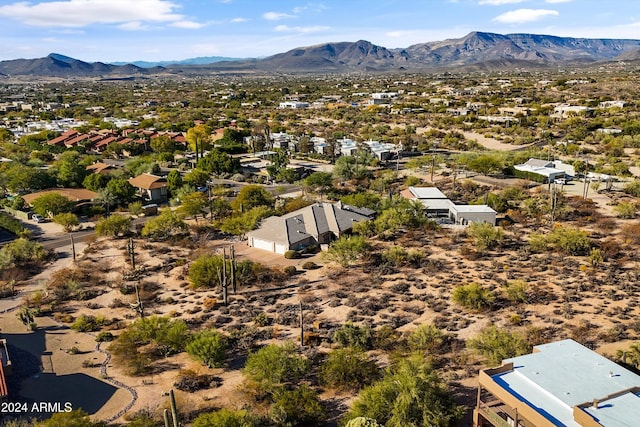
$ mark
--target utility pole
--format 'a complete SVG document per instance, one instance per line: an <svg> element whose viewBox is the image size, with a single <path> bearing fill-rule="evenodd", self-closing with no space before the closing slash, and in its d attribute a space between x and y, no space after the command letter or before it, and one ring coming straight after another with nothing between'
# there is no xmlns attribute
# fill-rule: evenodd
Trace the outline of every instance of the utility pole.
<svg viewBox="0 0 640 427"><path fill-rule="evenodd" d="M76 252L74 239L72 234L70 232L70 239L72 252L72 256L74 263L76 260Z"/></svg>

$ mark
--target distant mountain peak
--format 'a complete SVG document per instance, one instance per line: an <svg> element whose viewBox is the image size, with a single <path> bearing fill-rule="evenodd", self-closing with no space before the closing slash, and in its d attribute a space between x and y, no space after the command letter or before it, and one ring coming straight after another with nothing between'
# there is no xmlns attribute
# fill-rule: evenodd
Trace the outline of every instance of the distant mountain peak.
<svg viewBox="0 0 640 427"><path fill-rule="evenodd" d="M67 63L71 63L77 61L76 59L72 58L71 57L56 53L51 53L47 56L52 59Z"/></svg>
<svg viewBox="0 0 640 427"><path fill-rule="evenodd" d="M127 65L84 62L58 53L50 53L47 58L31 59L20 59L0 62L0 74L9 76L72 77L91 77L106 78L156 73L182 73L196 75L203 73L249 70L267 72L297 73L410 71L451 69L500 70L516 67L537 67L585 65L603 61L636 60L640 57L640 40L575 38L530 34L499 34L474 30L463 37L417 44L404 48L389 49L364 40L353 42L331 42L296 48L261 59L243 59L208 57L173 62L168 68L156 67L165 64L136 62Z"/></svg>

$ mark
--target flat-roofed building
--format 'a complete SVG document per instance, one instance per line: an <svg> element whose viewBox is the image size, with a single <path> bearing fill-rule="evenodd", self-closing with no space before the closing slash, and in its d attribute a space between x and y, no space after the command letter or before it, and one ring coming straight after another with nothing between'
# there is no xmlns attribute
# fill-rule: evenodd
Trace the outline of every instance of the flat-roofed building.
<svg viewBox="0 0 640 427"><path fill-rule="evenodd" d="M474 426L479 427L493 426L498 427L514 426L525 427L628 427L640 425L640 377L628 370L574 341L569 339L534 347L534 353L504 360L502 366L480 371L477 403L474 413Z"/></svg>

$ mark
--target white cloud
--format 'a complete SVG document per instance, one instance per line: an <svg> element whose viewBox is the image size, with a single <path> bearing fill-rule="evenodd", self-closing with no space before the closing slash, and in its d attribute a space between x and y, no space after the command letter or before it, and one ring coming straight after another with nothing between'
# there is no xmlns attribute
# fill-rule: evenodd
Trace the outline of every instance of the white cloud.
<svg viewBox="0 0 640 427"><path fill-rule="evenodd" d="M59 0L58 1L34 3L21 2L0 6L0 17L17 20L29 25L45 27L82 27L97 24L119 24L130 28L142 26L140 22L169 22L182 20L183 16L174 12L180 6L172 1L163 0Z"/></svg>
<svg viewBox="0 0 640 427"><path fill-rule="evenodd" d="M170 24L171 27L186 29L199 29L205 26L206 24L195 22L193 21L184 20L180 21L177 21Z"/></svg>
<svg viewBox="0 0 640 427"><path fill-rule="evenodd" d="M547 4L548 3L551 4L566 3L571 2L574 0L545 0Z"/></svg>
<svg viewBox="0 0 640 427"><path fill-rule="evenodd" d="M312 26L304 27L298 26L292 27L285 25L279 25L274 28L275 31L280 32L293 32L306 34L324 31L328 30L332 27L324 26Z"/></svg>
<svg viewBox="0 0 640 427"><path fill-rule="evenodd" d="M540 9L519 9L513 11L507 12L496 17L493 20L497 22L508 24L516 24L536 21L544 18L548 16L556 16L560 13L554 10Z"/></svg>
<svg viewBox="0 0 640 427"><path fill-rule="evenodd" d="M145 25L138 21L130 21L132 22L128 22L118 25L118 28L128 31L140 31L149 29L149 27Z"/></svg>
<svg viewBox="0 0 640 427"><path fill-rule="evenodd" d="M236 23L240 23L247 22L248 20L247 18L237 17L239 18L234 18L229 22Z"/></svg>
<svg viewBox="0 0 640 427"><path fill-rule="evenodd" d="M296 16L290 14L275 12L266 12L261 16L265 19L270 21L274 21L291 18L293 18Z"/></svg>
<svg viewBox="0 0 640 427"><path fill-rule="evenodd" d="M487 5L498 6L508 4L512 4L521 3L526 1L528 0L480 0L479 3L481 5Z"/></svg>

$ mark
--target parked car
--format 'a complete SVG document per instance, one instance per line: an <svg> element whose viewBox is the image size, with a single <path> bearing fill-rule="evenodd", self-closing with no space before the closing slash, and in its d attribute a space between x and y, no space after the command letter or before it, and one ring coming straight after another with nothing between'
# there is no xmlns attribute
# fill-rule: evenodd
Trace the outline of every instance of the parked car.
<svg viewBox="0 0 640 427"><path fill-rule="evenodd" d="M37 214L33 214L32 216L32 220L37 223L42 223L47 222L47 220L46 218L42 216Z"/></svg>

